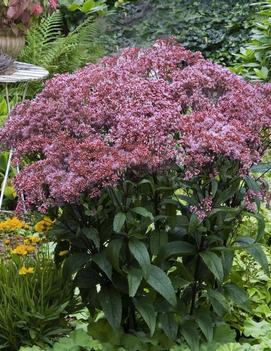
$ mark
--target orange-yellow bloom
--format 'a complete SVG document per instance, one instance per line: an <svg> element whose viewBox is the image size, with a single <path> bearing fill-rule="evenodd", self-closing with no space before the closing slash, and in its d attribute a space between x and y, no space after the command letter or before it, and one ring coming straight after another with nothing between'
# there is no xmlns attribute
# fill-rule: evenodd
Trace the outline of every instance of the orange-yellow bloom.
<svg viewBox="0 0 271 351"><path fill-rule="evenodd" d="M4 221L0 222L0 231L10 231L18 229L21 229L25 227L25 223L17 218L15 217L11 218L10 218Z"/></svg>
<svg viewBox="0 0 271 351"><path fill-rule="evenodd" d="M24 266L22 266L19 270L19 275L33 274L34 272L34 268L32 267L28 267L28 268Z"/></svg>
<svg viewBox="0 0 271 351"><path fill-rule="evenodd" d="M13 254L22 255L28 255L26 254L31 253L35 251L35 247L31 245L27 245L23 244L25 245L20 245L15 248L16 249L11 250L12 255Z"/></svg>
<svg viewBox="0 0 271 351"><path fill-rule="evenodd" d="M49 218L51 217L45 216L43 219L35 224L34 229L37 232L45 232L49 230L52 226L54 222Z"/></svg>
<svg viewBox="0 0 271 351"><path fill-rule="evenodd" d="M33 243L39 243L41 240L41 238L37 236L33 236L35 235L28 237L29 241L31 241Z"/></svg>

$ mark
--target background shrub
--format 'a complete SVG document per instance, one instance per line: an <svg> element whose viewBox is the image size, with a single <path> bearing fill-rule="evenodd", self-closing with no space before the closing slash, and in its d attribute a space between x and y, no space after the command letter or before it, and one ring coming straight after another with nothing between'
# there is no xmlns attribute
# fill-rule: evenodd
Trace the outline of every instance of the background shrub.
<svg viewBox="0 0 271 351"><path fill-rule="evenodd" d="M119 8L115 15L107 18L106 25L107 34L104 39L104 41L107 51L111 53L117 51L121 48L131 46L142 46L147 45L160 37L174 35L181 44L190 49L195 50L200 50L206 58L209 58L219 63L228 65L235 60L235 54L238 53L241 45L246 42L249 36L249 29L255 12L255 8L251 7L251 3L258 2L253 0L238 1L226 0L213 0L209 1L203 0L171 0L167 1L159 0L154 1L150 0L141 0L134 3L130 3Z"/></svg>
<svg viewBox="0 0 271 351"><path fill-rule="evenodd" d="M271 77L271 33L271 23L270 19L271 15L271 1L269 0L260 4L260 7L256 18L253 24L250 41L241 49L241 53L238 62L233 66L233 71L244 76L245 78L253 80L264 81L270 81Z"/></svg>

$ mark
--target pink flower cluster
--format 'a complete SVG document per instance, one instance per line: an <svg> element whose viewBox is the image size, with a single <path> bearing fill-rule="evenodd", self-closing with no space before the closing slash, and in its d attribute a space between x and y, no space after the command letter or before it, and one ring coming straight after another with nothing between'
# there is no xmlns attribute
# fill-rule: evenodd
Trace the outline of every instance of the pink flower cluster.
<svg viewBox="0 0 271 351"><path fill-rule="evenodd" d="M200 220L201 220L205 219L212 210L213 200L211 196L209 196L205 198L197 205L190 206L190 211L195 214L198 218Z"/></svg>
<svg viewBox="0 0 271 351"><path fill-rule="evenodd" d="M259 161L262 153L261 131L271 126L271 86L251 84L222 67L204 59L199 52L193 53L178 45L173 39L157 41L152 47L145 49L132 48L123 50L119 55L104 58L99 64L92 64L72 74L58 75L47 83L43 91L32 101L27 101L15 108L0 135L2 145L6 148L12 147L16 149L16 157L20 159L25 156L33 160L18 176L16 181L17 191L25 193L27 206L45 208L69 202L77 202L81 193L87 193L91 196L97 196L103 187L114 186L126 173L128 169L143 172L166 169L175 164L181 165L185 168L187 177L193 177L209 167L209 171L215 161L224 157L239 163L241 172L245 174L251 165Z"/></svg>

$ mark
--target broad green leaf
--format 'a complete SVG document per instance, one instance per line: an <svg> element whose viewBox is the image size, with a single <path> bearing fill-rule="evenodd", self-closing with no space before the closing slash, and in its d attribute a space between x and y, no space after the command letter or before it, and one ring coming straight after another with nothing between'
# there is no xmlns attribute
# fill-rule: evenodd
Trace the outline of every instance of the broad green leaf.
<svg viewBox="0 0 271 351"><path fill-rule="evenodd" d="M239 306L243 308L248 311L249 311L249 301L248 296L245 291L245 290L239 287L233 283L228 283L224 285L224 288L234 303Z"/></svg>
<svg viewBox="0 0 271 351"><path fill-rule="evenodd" d="M99 293L99 298L101 306L107 320L112 327L112 328L117 329L120 327L122 316L122 303L120 294L113 288L103 287Z"/></svg>
<svg viewBox="0 0 271 351"><path fill-rule="evenodd" d="M122 247L123 241L120 239L113 239L109 244L106 249L106 254L108 259L116 271L120 272L119 262L120 256L120 252Z"/></svg>
<svg viewBox="0 0 271 351"><path fill-rule="evenodd" d="M159 251L157 259L159 263L160 262L172 256L180 256L191 255L196 252L195 251L195 247L191 244L187 242L183 241L172 241L174 242L170 242L161 248L160 253Z"/></svg>
<svg viewBox="0 0 271 351"><path fill-rule="evenodd" d="M218 291L213 289L209 289L208 292L208 296L211 303L215 312L220 316L222 316L229 311L229 306L226 299L223 294L222 294Z"/></svg>
<svg viewBox="0 0 271 351"><path fill-rule="evenodd" d="M203 312L198 312L196 316L196 321L207 340L209 342L211 342L213 340L213 336L214 324L210 315L207 310Z"/></svg>
<svg viewBox="0 0 271 351"><path fill-rule="evenodd" d="M252 171L250 172L257 173L262 173L269 172L267 173L271 172L271 163L258 163L260 164L253 166L250 170Z"/></svg>
<svg viewBox="0 0 271 351"><path fill-rule="evenodd" d="M149 219L153 220L153 216L151 212L150 212L146 209L142 207L138 207L131 209L131 211L144 217L151 218Z"/></svg>
<svg viewBox="0 0 271 351"><path fill-rule="evenodd" d="M261 245L258 243L256 243L252 245L247 247L246 249L250 254L261 266L266 274L268 275L270 274L268 261L266 256L263 250Z"/></svg>
<svg viewBox="0 0 271 351"><path fill-rule="evenodd" d="M193 322L192 321L188 321L183 325L181 327L181 333L192 351L199 351L199 343L200 337L199 339L199 334Z"/></svg>
<svg viewBox="0 0 271 351"><path fill-rule="evenodd" d="M229 199L233 197L235 193L239 190L240 184L240 179L238 179L234 181L233 184L223 191L217 194L216 198L214 202L214 207L218 207L219 205L223 204Z"/></svg>
<svg viewBox="0 0 271 351"><path fill-rule="evenodd" d="M94 244L97 249L101 248L100 247L100 241L99 234L96 228L92 227L91 228L85 227L82 230L83 234L90 240L93 241Z"/></svg>
<svg viewBox="0 0 271 351"><path fill-rule="evenodd" d="M114 218L113 224L113 228L115 232L119 233L123 227L124 224L126 220L126 217L125 213L121 212L120 212L116 214Z"/></svg>
<svg viewBox="0 0 271 351"><path fill-rule="evenodd" d="M128 270L128 277L129 295L130 297L134 297L136 294L142 280L143 276L142 277L142 272L140 269L132 268Z"/></svg>
<svg viewBox="0 0 271 351"><path fill-rule="evenodd" d="M129 240L129 249L132 254L138 262L142 269L144 274L144 278L147 279L149 273L150 267L150 259L148 251L144 243L137 239L133 238Z"/></svg>
<svg viewBox="0 0 271 351"><path fill-rule="evenodd" d="M88 289L98 286L96 285L100 283L100 278L99 274L95 270L90 267L87 267L80 270L75 277L74 281L74 285L77 287L82 288L88 288Z"/></svg>
<svg viewBox="0 0 271 351"><path fill-rule="evenodd" d="M152 265L150 266L149 275L147 281L148 284L155 290L165 298L170 304L175 306L177 302L175 292L173 287L171 281L164 271L159 268L159 267Z"/></svg>
<svg viewBox="0 0 271 351"><path fill-rule="evenodd" d="M197 228L200 224L201 223L200 221L194 213L191 216L188 228L188 232L191 234L193 234Z"/></svg>
<svg viewBox="0 0 271 351"><path fill-rule="evenodd" d="M162 247L168 243L168 234L164 231L158 232L154 231L150 233L150 248L151 252L153 255L157 255L159 251Z"/></svg>
<svg viewBox="0 0 271 351"><path fill-rule="evenodd" d="M200 255L207 267L213 274L216 278L218 280L221 282L222 282L224 277L222 261L214 252L208 251L203 251L205 252L201 252Z"/></svg>
<svg viewBox="0 0 271 351"><path fill-rule="evenodd" d="M98 266L107 276L111 281L112 278L112 266L106 257L104 253L99 253L92 257L93 260Z"/></svg>
<svg viewBox="0 0 271 351"><path fill-rule="evenodd" d="M71 253L65 260L63 266L63 276L66 277L70 276L77 272L78 272L79 269L90 260L90 255L89 255L85 253Z"/></svg>
<svg viewBox="0 0 271 351"><path fill-rule="evenodd" d="M247 185L249 189L256 193L260 191L260 187L259 185L253 177L247 176L244 178Z"/></svg>
<svg viewBox="0 0 271 351"><path fill-rule="evenodd" d="M148 326L149 327L151 336L153 335L155 330L156 324L156 318L157 314L155 311L152 301L142 297L143 298L134 298L134 301L133 299L136 308L141 315L144 320Z"/></svg>
<svg viewBox="0 0 271 351"><path fill-rule="evenodd" d="M159 320L161 324L162 328L165 333L171 340L175 340L177 337L178 329L178 325L176 321L174 313L161 313L160 316Z"/></svg>

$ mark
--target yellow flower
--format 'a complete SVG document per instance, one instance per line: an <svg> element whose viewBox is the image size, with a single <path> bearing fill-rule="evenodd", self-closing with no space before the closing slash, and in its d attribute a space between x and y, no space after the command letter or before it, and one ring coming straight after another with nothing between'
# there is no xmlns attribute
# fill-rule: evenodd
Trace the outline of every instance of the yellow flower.
<svg viewBox="0 0 271 351"><path fill-rule="evenodd" d="M10 243L10 239L6 239L5 241L4 239L4 244L7 245L11 244Z"/></svg>
<svg viewBox="0 0 271 351"><path fill-rule="evenodd" d="M31 253L35 251L35 247L31 245L27 245L23 244L25 245L20 245L15 248L16 249L11 250L12 255L13 254L22 255L28 255L26 254Z"/></svg>
<svg viewBox="0 0 271 351"><path fill-rule="evenodd" d="M29 241L31 241L33 243L38 243L42 240L37 236L33 236L35 235L28 237Z"/></svg>
<svg viewBox="0 0 271 351"><path fill-rule="evenodd" d="M17 218L15 217L11 218L10 218L4 221L0 222L0 231L10 231L18 229L21 229L25 227L25 223Z"/></svg>
<svg viewBox="0 0 271 351"><path fill-rule="evenodd" d="M35 224L34 229L37 232L45 232L47 231L53 226L54 222L49 218L51 217L45 216L43 219Z"/></svg>
<svg viewBox="0 0 271 351"><path fill-rule="evenodd" d="M24 266L22 266L19 270L19 275L33 274L34 272L34 268L32 267L28 267L28 268Z"/></svg>
<svg viewBox="0 0 271 351"><path fill-rule="evenodd" d="M60 256L64 256L68 254L69 252L69 250L62 250L64 251L60 251L58 255Z"/></svg>
<svg viewBox="0 0 271 351"><path fill-rule="evenodd" d="M25 239L24 242L25 245L29 245L31 243L29 239Z"/></svg>

